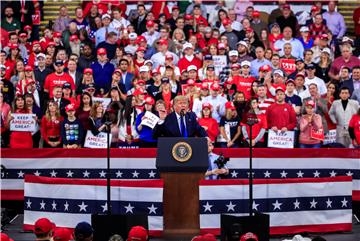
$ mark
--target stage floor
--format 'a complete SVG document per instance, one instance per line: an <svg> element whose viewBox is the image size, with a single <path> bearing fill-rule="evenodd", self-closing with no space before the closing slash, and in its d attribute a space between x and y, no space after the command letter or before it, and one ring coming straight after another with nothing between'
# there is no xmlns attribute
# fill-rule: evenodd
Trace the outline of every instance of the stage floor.
<svg viewBox="0 0 360 241"><path fill-rule="evenodd" d="M5 233L6 233L15 241L32 241L36 238L35 237L32 233L26 233L22 232L23 215L18 215L13 221L13 222L5 227ZM320 235L323 237L328 241L360 241L360 224L355 224L355 220L353 220L353 232L351 233L340 233L328 234ZM292 239L289 237L279 237L270 239L272 241L280 241L286 239ZM189 241L192 239L186 239L178 238L177 241ZM149 240L156 241L165 241L165 239L156 239L154 238ZM311 235L310 238L315 236L317 235Z"/></svg>

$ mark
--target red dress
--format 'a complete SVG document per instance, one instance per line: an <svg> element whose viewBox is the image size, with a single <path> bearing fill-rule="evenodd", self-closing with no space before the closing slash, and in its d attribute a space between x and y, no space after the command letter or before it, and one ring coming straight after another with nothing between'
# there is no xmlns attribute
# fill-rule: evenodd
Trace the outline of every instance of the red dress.
<svg viewBox="0 0 360 241"><path fill-rule="evenodd" d="M33 143L32 136L31 132L25 132L15 131L11 131L10 138L10 143L9 147L12 148L31 148L33 147ZM14 112L18 114L27 114L29 113L25 110L18 110Z"/></svg>
<svg viewBox="0 0 360 241"><path fill-rule="evenodd" d="M200 118L198 121L200 126L205 126L208 128L206 132L207 132L208 136L212 142L215 142L217 135L218 137L219 131L219 123L213 118Z"/></svg>

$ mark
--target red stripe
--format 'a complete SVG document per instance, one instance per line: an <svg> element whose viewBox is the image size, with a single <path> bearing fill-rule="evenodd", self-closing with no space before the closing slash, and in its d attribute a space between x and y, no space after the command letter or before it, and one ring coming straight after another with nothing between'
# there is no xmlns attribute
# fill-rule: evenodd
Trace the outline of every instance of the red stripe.
<svg viewBox="0 0 360 241"><path fill-rule="evenodd" d="M305 152L304 149L281 149L259 148L255 148L253 151L253 156L261 158L332 158L353 158L357 159L360 155L360 149L307 149ZM40 151L35 152L34 149L22 149L21 151L12 149L2 149L2 158L38 158L61 157L79 157L106 158L106 149L85 149L43 149ZM111 149L111 158L155 158L157 154L157 148L148 148L146 149ZM215 153L221 153L226 157L230 157L247 158L249 155L249 150L246 148L237 148L223 149L219 148L214 150Z"/></svg>
<svg viewBox="0 0 360 241"><path fill-rule="evenodd" d="M358 190L353 190L352 195L352 200L355 201L360 201L360 191Z"/></svg>
<svg viewBox="0 0 360 241"><path fill-rule="evenodd" d="M161 237L163 232L164 231L158 230L149 230L149 235L152 237ZM23 225L23 230L26 231L33 231L34 229L34 225L24 224ZM66 228L70 230L72 233L74 230L74 228L63 227L57 226L57 228Z"/></svg>
<svg viewBox="0 0 360 241"><path fill-rule="evenodd" d="M342 223L338 224L332 224L310 225L304 225L290 226L274 227L270 227L270 235L290 234L294 234L304 232L323 233L332 232L347 231L351 231L352 229L352 224L350 223ZM220 235L221 228L204 228L199 230L201 234L203 234L207 233L211 233L215 235Z"/></svg>
<svg viewBox="0 0 360 241"><path fill-rule="evenodd" d="M0 190L1 200L21 200L21 202L24 198L24 190Z"/></svg>
<svg viewBox="0 0 360 241"><path fill-rule="evenodd" d="M352 182L352 177L350 176L336 176L338 177L318 178L297 178L275 179L255 179L253 180L253 184L278 184L299 183L317 183L338 182ZM249 180L245 179L224 179L220 180L200 180L199 182L200 186L208 186L229 185L247 185L249 184Z"/></svg>
<svg viewBox="0 0 360 241"><path fill-rule="evenodd" d="M58 178L42 177L31 175L25 175L25 182L28 183L54 184L75 185L87 185L106 186L107 184L107 180L101 179L80 179L62 178ZM133 181L121 180L111 180L111 186L134 187L158 188L163 188L164 183L162 179L158 179L156 180L137 180Z"/></svg>

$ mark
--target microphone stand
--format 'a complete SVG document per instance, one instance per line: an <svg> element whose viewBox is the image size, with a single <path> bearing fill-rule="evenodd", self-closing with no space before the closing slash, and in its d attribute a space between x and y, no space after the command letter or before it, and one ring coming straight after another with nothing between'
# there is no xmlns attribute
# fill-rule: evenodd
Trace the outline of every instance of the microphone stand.
<svg viewBox="0 0 360 241"><path fill-rule="evenodd" d="M253 174L252 176L253 170L252 160L253 156L252 137L252 126L259 122L255 112L249 110L246 123L250 127L249 140L249 216L253 216L253 206L252 208L253 200Z"/></svg>
<svg viewBox="0 0 360 241"><path fill-rule="evenodd" d="M107 215L109 215L110 216L112 212L111 203L111 178L110 159L110 139L111 125L112 123L109 118L109 113L105 113L105 121L107 136L107 176L106 174L107 180Z"/></svg>

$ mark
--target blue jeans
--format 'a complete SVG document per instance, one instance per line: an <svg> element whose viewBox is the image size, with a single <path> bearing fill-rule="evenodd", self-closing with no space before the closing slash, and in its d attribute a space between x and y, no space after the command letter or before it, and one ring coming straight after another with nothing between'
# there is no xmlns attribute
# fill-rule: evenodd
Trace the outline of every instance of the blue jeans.
<svg viewBox="0 0 360 241"><path fill-rule="evenodd" d="M300 142L299 147L302 148L321 148L321 144L320 143L318 144L301 144Z"/></svg>

